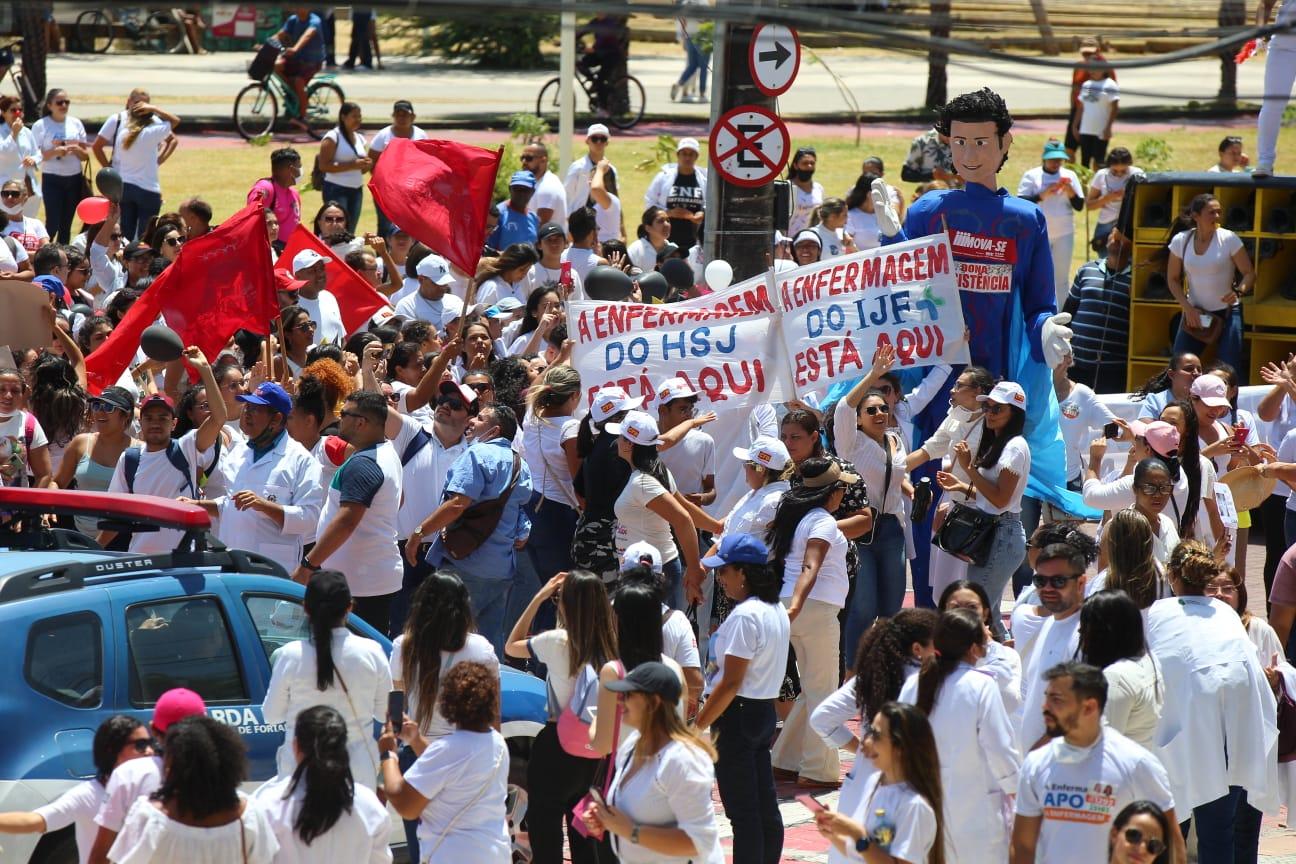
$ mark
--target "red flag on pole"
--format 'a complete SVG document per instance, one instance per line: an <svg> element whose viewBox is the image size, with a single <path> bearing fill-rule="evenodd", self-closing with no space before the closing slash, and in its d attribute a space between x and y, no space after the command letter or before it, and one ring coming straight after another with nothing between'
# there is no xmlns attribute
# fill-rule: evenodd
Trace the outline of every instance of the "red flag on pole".
<svg viewBox="0 0 1296 864"><path fill-rule="evenodd" d="M390 307L390 301L303 225L299 223L289 237L279 259L279 268L291 271L293 258L304 249L311 249L331 260L325 266L327 277L327 290L336 297L347 335L352 334L367 327L372 316L381 310Z"/></svg>
<svg viewBox="0 0 1296 864"><path fill-rule="evenodd" d="M237 330L244 329L268 335L271 321L279 312L263 209L258 205L249 205L210 232L185 244L176 260L150 285L101 347L86 359L89 391L95 394L116 383L136 355L142 333L161 315L186 346L197 345L208 359L216 357Z"/></svg>
<svg viewBox="0 0 1296 864"><path fill-rule="evenodd" d="M375 169L369 187L376 203L393 223L471 276L475 274L486 234L486 214L490 205L503 148L493 151L445 140L392 138Z"/></svg>

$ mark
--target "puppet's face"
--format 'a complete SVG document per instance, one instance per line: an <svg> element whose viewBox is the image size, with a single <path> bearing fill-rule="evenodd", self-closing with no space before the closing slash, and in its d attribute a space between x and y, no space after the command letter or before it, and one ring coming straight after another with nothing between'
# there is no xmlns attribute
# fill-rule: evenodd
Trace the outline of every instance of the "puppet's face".
<svg viewBox="0 0 1296 864"><path fill-rule="evenodd" d="M956 173L968 183L976 183L994 190L997 186L995 178L1002 164L1012 141L1012 133L1005 133L1001 138L996 131L996 125L993 121L975 122L951 121L949 143L953 163Z"/></svg>

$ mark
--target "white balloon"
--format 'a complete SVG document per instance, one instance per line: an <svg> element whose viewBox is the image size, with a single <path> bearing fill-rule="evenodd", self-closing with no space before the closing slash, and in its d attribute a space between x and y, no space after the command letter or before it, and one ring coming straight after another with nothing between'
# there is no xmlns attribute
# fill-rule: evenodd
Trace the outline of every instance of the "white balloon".
<svg viewBox="0 0 1296 864"><path fill-rule="evenodd" d="M705 266L704 275L706 283L712 291L719 292L725 290L731 283L733 276L733 269L727 261L718 259L710 262Z"/></svg>

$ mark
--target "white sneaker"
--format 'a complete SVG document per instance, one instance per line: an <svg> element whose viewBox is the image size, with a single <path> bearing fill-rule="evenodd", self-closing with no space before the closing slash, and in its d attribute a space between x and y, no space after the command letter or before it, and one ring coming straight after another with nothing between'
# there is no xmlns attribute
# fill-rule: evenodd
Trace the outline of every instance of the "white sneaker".
<svg viewBox="0 0 1296 864"><path fill-rule="evenodd" d="M1252 177L1262 179L1274 176L1273 165L1259 164L1252 172Z"/></svg>
<svg viewBox="0 0 1296 864"><path fill-rule="evenodd" d="M670 101L675 102L680 101L680 97L681 85L677 83L672 83L670 90Z"/></svg>

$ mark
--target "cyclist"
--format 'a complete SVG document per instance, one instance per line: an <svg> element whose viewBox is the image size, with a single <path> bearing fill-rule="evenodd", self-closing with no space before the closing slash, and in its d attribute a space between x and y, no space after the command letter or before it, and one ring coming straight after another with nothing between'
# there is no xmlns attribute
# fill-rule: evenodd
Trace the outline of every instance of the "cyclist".
<svg viewBox="0 0 1296 864"><path fill-rule="evenodd" d="M323 26L320 17L305 6L297 6L294 13L288 17L280 30L273 38L286 46L274 69L292 88L296 96L298 116L289 120L305 129L307 102L306 86L310 79L322 68L324 61L324 43L321 35Z"/></svg>
<svg viewBox="0 0 1296 864"><path fill-rule="evenodd" d="M624 72L629 44L629 31L626 17L600 13L577 31L576 37L579 41L586 35L593 36L593 43L577 61L580 70L590 77L595 93L595 100L602 115L610 111L609 98L608 85Z"/></svg>

